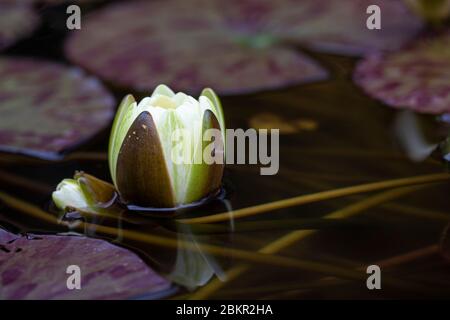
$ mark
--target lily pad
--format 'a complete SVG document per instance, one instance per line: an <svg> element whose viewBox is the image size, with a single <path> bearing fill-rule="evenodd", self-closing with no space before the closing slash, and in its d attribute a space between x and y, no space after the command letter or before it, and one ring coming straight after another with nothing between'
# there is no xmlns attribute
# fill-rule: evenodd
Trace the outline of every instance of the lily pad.
<svg viewBox="0 0 450 320"><path fill-rule="evenodd" d="M0 58L0 151L14 152L51 159L59 157L60 153L81 143L90 138L108 125L113 116L115 103L112 96L97 79L86 75L78 68L69 67L59 64L25 58Z"/></svg>
<svg viewBox="0 0 450 320"><path fill-rule="evenodd" d="M308 57L288 44L297 43L323 51L347 54L356 54L375 49L395 49L415 35L422 25L420 20L408 12L401 1L349 0L309 0L300 2L289 0L272 1L250 0L218 1L214 0L131 1L111 5L84 18L82 31L71 34L66 45L66 52L69 59L116 85L141 92L146 91L160 83L165 83L178 90L195 92L208 85L221 93L240 93L274 88L324 79L327 73ZM366 8L371 4L380 4L383 14L382 30L367 30L366 25Z"/></svg>
<svg viewBox="0 0 450 320"><path fill-rule="evenodd" d="M156 297L169 289L171 284L152 270L135 254L125 249L113 245L106 241L79 236L39 235L29 235L25 236L15 235L0 228L0 299L125 299L145 296L150 297ZM69 265L77 265L81 271L81 290L68 290L67 285L67 280L70 275L66 273Z"/></svg>
<svg viewBox="0 0 450 320"><path fill-rule="evenodd" d="M268 34L278 39L292 41L317 51L347 55L359 55L374 51L385 51L396 50L415 37L421 30L424 24L419 17L415 16L402 0L305 0L301 1L293 0L266 1L250 0L244 1L236 0L226 1L227 8L232 8L230 16L234 26L244 29L246 25L252 25L254 30ZM367 27L367 20L371 14L367 12L368 7L373 5L379 6L381 14L381 29L372 30Z"/></svg>
<svg viewBox="0 0 450 320"><path fill-rule="evenodd" d="M78 4L93 3L103 1L105 0L1 0L6 3L21 4L27 3L26 4L50 5L57 5L66 4L64 5Z"/></svg>
<svg viewBox="0 0 450 320"><path fill-rule="evenodd" d="M434 38L422 39L401 51L384 55L378 54L370 55L358 64L354 76L355 82L362 87L365 92L371 96L382 101L392 107L409 109L423 113L438 114L450 112L450 31Z"/></svg>
<svg viewBox="0 0 450 320"><path fill-rule="evenodd" d="M82 30L71 35L66 46L66 51L70 60L84 67L103 78L120 86L143 92L147 91L160 83L168 84L176 90L198 92L205 87L211 87L221 93L247 92L324 79L328 73L306 56L289 48L274 45L270 37L249 35L238 30L233 30L231 23L227 23L225 13L219 2L195 0L191 2L182 1L136 2L118 3L94 13L85 19Z"/></svg>
<svg viewBox="0 0 450 320"><path fill-rule="evenodd" d="M13 44L19 39L24 37L31 33L37 26L39 22L39 18L29 5L6 3L0 3L0 49L3 49Z"/></svg>

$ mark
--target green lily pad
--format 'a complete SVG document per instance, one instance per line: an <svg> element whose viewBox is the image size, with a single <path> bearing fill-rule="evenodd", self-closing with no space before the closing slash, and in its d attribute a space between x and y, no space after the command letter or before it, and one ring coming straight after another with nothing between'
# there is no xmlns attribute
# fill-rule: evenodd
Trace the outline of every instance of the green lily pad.
<svg viewBox="0 0 450 320"><path fill-rule="evenodd" d="M49 62L25 58L0 58L0 151L18 153L52 159L60 157L62 152L74 147L90 138L109 125L114 113L115 103L112 96L97 79L85 75L80 69Z"/></svg>
<svg viewBox="0 0 450 320"><path fill-rule="evenodd" d="M369 95L392 107L410 109L420 113L439 114L450 112L450 31L438 36L420 40L403 50L393 53L384 55L378 54L368 56L358 64L354 76L354 80Z"/></svg>

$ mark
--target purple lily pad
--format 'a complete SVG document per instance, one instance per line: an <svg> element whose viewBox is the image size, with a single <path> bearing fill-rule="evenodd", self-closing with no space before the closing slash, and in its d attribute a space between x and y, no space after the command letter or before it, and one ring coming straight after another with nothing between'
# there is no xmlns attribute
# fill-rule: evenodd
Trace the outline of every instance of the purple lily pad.
<svg viewBox="0 0 450 320"><path fill-rule="evenodd" d="M0 3L0 49L3 49L13 44L19 39L24 37L32 32L37 26L39 22L39 18L30 6L24 4Z"/></svg>
<svg viewBox="0 0 450 320"><path fill-rule="evenodd" d="M152 2L144 1L113 4L85 18L82 30L72 34L66 45L66 51L70 60L84 67L103 78L120 86L146 92L160 83L165 83L178 90L197 92L208 86L221 93L248 92L325 79L327 72L306 56L289 48L272 45L271 39L238 32L226 21L225 12L221 6L222 2L195 0L193 1L160 1Z"/></svg>
<svg viewBox="0 0 450 320"><path fill-rule="evenodd" d="M72 33L66 45L66 52L69 59L103 78L119 86L146 92L160 83L165 83L179 90L197 91L209 86L221 93L240 93L274 88L324 79L327 73L309 58L286 43L299 43L317 49L348 54L362 53L375 49L395 49L416 34L422 25L418 19L409 13L400 1L360 0L308 0L304 1L282 0L277 1L247 0L218 1L212 0L169 0L165 1L131 1L111 5L86 17L81 32ZM371 4L379 4L382 9L384 22L381 30L367 30L366 25L366 7Z"/></svg>
<svg viewBox="0 0 450 320"><path fill-rule="evenodd" d="M0 299L125 299L143 296L157 296L170 288L171 284L152 270L136 255L128 250L113 245L106 241L79 236L35 235L19 236L0 229ZM81 274L81 289L68 290L67 285L67 280L70 275L65 272L70 264L80 266Z"/></svg>
<svg viewBox="0 0 450 320"><path fill-rule="evenodd" d="M77 145L90 138L109 124L114 112L115 103L112 96L97 79L85 75L80 69L49 62L23 58L0 58L0 151L14 152L48 158L60 157L59 153Z"/></svg>
<svg viewBox="0 0 450 320"><path fill-rule="evenodd" d="M52 5L56 5L65 4L69 5L74 4L81 4L99 2L105 0L1 0L6 3L19 4L35 4Z"/></svg>
<svg viewBox="0 0 450 320"><path fill-rule="evenodd" d="M379 54L370 55L360 62L355 71L354 80L369 95L382 101L391 107L409 109L423 113L438 114L450 112L450 31L442 35L432 38L420 40L409 47L397 52L385 55Z"/></svg>
<svg viewBox="0 0 450 320"><path fill-rule="evenodd" d="M347 55L360 55L375 51L387 51L396 50L412 39L420 32L424 25L420 18L412 13L402 0L281 0L275 1L267 0L263 1L255 0L232 0L225 3L226 7L231 9L229 16L235 27L243 28L247 25L252 25L253 29L271 34L277 38L293 41L317 51ZM372 5L380 6L381 16L381 30L368 30L366 23L369 16L366 9Z"/></svg>

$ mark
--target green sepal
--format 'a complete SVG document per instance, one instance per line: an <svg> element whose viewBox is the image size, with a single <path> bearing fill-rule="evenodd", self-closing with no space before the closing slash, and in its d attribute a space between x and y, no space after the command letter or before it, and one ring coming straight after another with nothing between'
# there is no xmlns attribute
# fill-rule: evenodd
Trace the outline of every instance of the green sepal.
<svg viewBox="0 0 450 320"><path fill-rule="evenodd" d="M122 142L128 129L131 125L130 121L132 116L131 114L132 108L136 102L132 95L126 95L122 100L119 107L113 122L109 141L108 156L108 161L111 175L113 183L116 185L116 169L118 153ZM127 117L128 121L124 121ZM127 126L128 124L128 128L124 128Z"/></svg>

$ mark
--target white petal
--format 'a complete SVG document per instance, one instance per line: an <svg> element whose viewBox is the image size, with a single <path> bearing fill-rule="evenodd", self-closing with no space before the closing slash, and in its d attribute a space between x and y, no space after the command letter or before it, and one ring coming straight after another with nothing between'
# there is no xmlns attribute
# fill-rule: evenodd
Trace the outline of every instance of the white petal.
<svg viewBox="0 0 450 320"><path fill-rule="evenodd" d="M163 84L159 85L158 85L153 92L152 95L153 96L156 94L164 95L168 97L172 97L175 95L173 91L167 86Z"/></svg>
<svg viewBox="0 0 450 320"><path fill-rule="evenodd" d="M86 197L85 197L81 188L76 180L70 179L64 179L57 187L56 191L53 192L52 197L54 202L58 208L63 210L67 207L81 208L85 208L89 206Z"/></svg>
<svg viewBox="0 0 450 320"><path fill-rule="evenodd" d="M188 97L189 96L181 92L178 92L173 98L177 105L179 106L183 104Z"/></svg>
<svg viewBox="0 0 450 320"><path fill-rule="evenodd" d="M176 101L170 97L164 95L158 94L156 94L151 97L150 102L151 106L155 107L159 107L169 109L175 109L177 106Z"/></svg>

